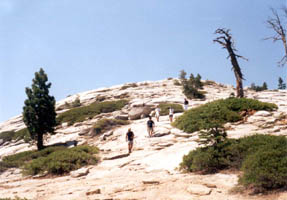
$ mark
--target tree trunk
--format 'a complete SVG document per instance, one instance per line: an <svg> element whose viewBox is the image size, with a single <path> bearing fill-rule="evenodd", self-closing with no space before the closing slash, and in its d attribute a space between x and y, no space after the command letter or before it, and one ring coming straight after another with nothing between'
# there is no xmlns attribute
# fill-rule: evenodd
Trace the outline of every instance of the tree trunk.
<svg viewBox="0 0 287 200"><path fill-rule="evenodd" d="M236 90L237 94L236 97L243 98L244 96L243 86L242 83L242 78L241 80L235 72L233 73L235 73L236 81Z"/></svg>
<svg viewBox="0 0 287 200"><path fill-rule="evenodd" d="M38 151L42 150L44 148L43 143L43 134L38 133L37 136L37 145Z"/></svg>
<svg viewBox="0 0 287 200"><path fill-rule="evenodd" d="M231 42L229 45L228 43L227 49L229 53L231 59L232 67L233 65L233 70L235 74L236 80L236 90L237 94L236 96L240 98L243 98L244 96L244 94L242 80L243 79L240 67L236 58L236 56L231 46Z"/></svg>

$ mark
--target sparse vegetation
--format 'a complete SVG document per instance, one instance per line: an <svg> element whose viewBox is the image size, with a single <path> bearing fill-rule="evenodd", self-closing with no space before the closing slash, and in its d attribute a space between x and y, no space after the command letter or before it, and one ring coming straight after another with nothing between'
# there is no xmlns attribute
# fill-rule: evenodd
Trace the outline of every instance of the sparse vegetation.
<svg viewBox="0 0 287 200"><path fill-rule="evenodd" d="M208 80L207 80L202 84L205 85L210 85L213 86L218 84L214 81Z"/></svg>
<svg viewBox="0 0 287 200"><path fill-rule="evenodd" d="M217 122L222 125L228 122L235 122L241 120L242 118L238 112L252 110L264 110L271 111L278 108L275 104L269 103L261 102L257 100L244 98L229 98L227 99L223 99L211 102L203 105L199 107L188 110L183 115L176 119L173 125L178 128L186 132L190 133L204 129L211 128L212 123L214 114L214 109L217 109L217 112L220 112L220 115L218 115Z"/></svg>
<svg viewBox="0 0 287 200"><path fill-rule="evenodd" d="M23 128L25 129L22 129L18 131L14 132L15 131L11 131L1 132L0 135L0 139L4 140L2 141L5 142L6 142L14 140L18 141L19 140L24 139L25 142L27 142L31 141L31 138L30 133L29 133L27 128Z"/></svg>
<svg viewBox="0 0 287 200"><path fill-rule="evenodd" d="M129 124L129 121L125 120L111 119L103 119L98 121L94 124L93 129L94 127L94 131L97 135L105 132L114 128L118 126L125 125Z"/></svg>
<svg viewBox="0 0 287 200"><path fill-rule="evenodd" d="M135 83L129 83L131 84L126 84L121 87L121 88L119 89L124 90L128 88L134 88L139 86Z"/></svg>
<svg viewBox="0 0 287 200"><path fill-rule="evenodd" d="M174 85L177 86L181 86L181 84L176 78L173 82Z"/></svg>
<svg viewBox="0 0 287 200"><path fill-rule="evenodd" d="M4 157L0 164L0 172L2 172L9 168L15 167L24 169L24 174L28 174L33 175L40 174L46 172L50 174L55 174L60 175L79 168L85 165L96 164L99 159L93 155L99 152L96 147L86 146L79 146L68 149L68 148L61 146L57 147L49 147L44 149L40 151L29 151L23 152L13 155Z"/></svg>
<svg viewBox="0 0 287 200"><path fill-rule="evenodd" d="M233 169L242 170L243 174L240 179L240 183L247 187L251 187L256 190L262 192L272 189L282 188L287 186L287 167L286 169L287 161L287 150L286 152L287 139L283 136L259 135L255 135L237 139L227 139L224 141L211 146L201 147L188 153L190 154L184 156L180 168L189 172L212 173L225 169Z"/></svg>
<svg viewBox="0 0 287 200"><path fill-rule="evenodd" d="M66 112L60 114L57 118L57 123L60 124L64 122L68 122L69 126L77 122L81 122L87 119L90 119L97 115L101 113L105 113L112 112L118 110L119 110L124 107L127 103L127 101L125 100L120 100L118 101L111 101L99 102L95 102L90 105L72 109Z"/></svg>
<svg viewBox="0 0 287 200"><path fill-rule="evenodd" d="M174 113L177 113L184 112L182 105L178 104L162 103L160 103L159 106L160 110L161 108L160 114L161 116L168 115L169 113L169 107L172 107L174 109Z"/></svg>
<svg viewBox="0 0 287 200"><path fill-rule="evenodd" d="M68 109L80 107L82 105L79 97L78 97L71 103L65 102L64 107L65 108L60 108L60 110L64 109Z"/></svg>

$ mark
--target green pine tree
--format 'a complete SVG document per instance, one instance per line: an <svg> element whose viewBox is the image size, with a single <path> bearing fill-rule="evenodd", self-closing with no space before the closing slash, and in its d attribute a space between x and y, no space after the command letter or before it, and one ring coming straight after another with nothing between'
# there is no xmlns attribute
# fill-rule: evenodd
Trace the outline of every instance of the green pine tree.
<svg viewBox="0 0 287 200"><path fill-rule="evenodd" d="M30 134L33 139L37 140L37 146L38 150L44 149L43 142L43 135L49 132L52 133L54 132L54 128L56 125L55 99L55 98L49 95L49 88L51 87L51 83L47 83L48 78L43 69L41 67L40 71L35 73L35 78L33 79L32 88L26 88L26 93L28 98L24 101L25 105L23 108L23 118L24 122L28 129Z"/></svg>
<svg viewBox="0 0 287 200"><path fill-rule="evenodd" d="M262 86L262 90L268 90L268 87L266 82L264 82Z"/></svg>
<svg viewBox="0 0 287 200"><path fill-rule="evenodd" d="M278 82L278 89L286 89L286 85L281 77L279 77Z"/></svg>

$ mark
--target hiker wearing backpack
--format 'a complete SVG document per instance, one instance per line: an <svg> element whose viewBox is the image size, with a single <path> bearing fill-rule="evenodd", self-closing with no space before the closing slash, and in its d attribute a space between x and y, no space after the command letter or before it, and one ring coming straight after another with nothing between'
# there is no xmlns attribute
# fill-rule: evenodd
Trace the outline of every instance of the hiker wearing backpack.
<svg viewBox="0 0 287 200"><path fill-rule="evenodd" d="M188 105L189 103L187 99L185 97L184 99L184 110L186 111L188 109Z"/></svg>
<svg viewBox="0 0 287 200"><path fill-rule="evenodd" d="M131 128L129 128L127 133L126 134L126 141L128 141L128 148L130 154L132 151L133 146L134 134L131 130Z"/></svg>
<svg viewBox="0 0 287 200"><path fill-rule="evenodd" d="M150 137L154 136L153 135L154 127L154 121L153 121L151 116L149 116L149 120L147 122L147 128L149 136Z"/></svg>

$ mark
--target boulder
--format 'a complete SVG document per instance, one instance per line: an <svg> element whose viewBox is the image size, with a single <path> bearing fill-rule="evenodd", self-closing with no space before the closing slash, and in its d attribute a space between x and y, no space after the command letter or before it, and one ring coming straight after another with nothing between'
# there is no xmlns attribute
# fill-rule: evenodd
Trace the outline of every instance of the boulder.
<svg viewBox="0 0 287 200"><path fill-rule="evenodd" d="M90 128L86 129L84 129L79 132L79 136L88 135L88 134L90 130Z"/></svg>
<svg viewBox="0 0 287 200"><path fill-rule="evenodd" d="M121 114L116 116L115 115L115 119L122 120L128 120L129 116L126 114Z"/></svg>
<svg viewBox="0 0 287 200"><path fill-rule="evenodd" d="M65 122L61 124L62 128L67 128L68 126L68 122Z"/></svg>
<svg viewBox="0 0 287 200"><path fill-rule="evenodd" d="M80 169L70 172L71 177L75 178L87 175L89 172L89 168L80 168Z"/></svg>
<svg viewBox="0 0 287 200"><path fill-rule="evenodd" d="M107 139L107 137L112 136L113 135L113 131L109 131L111 132L106 133L100 137L101 141L103 141Z"/></svg>
<svg viewBox="0 0 287 200"><path fill-rule="evenodd" d="M211 192L213 190L205 186L197 184L191 184L187 189L187 191L191 194L201 196L209 195Z"/></svg>
<svg viewBox="0 0 287 200"><path fill-rule="evenodd" d="M134 107L129 111L128 115L130 120L136 120L141 118L141 116L148 116L150 113L152 109L151 108L147 106L142 106L144 107Z"/></svg>

